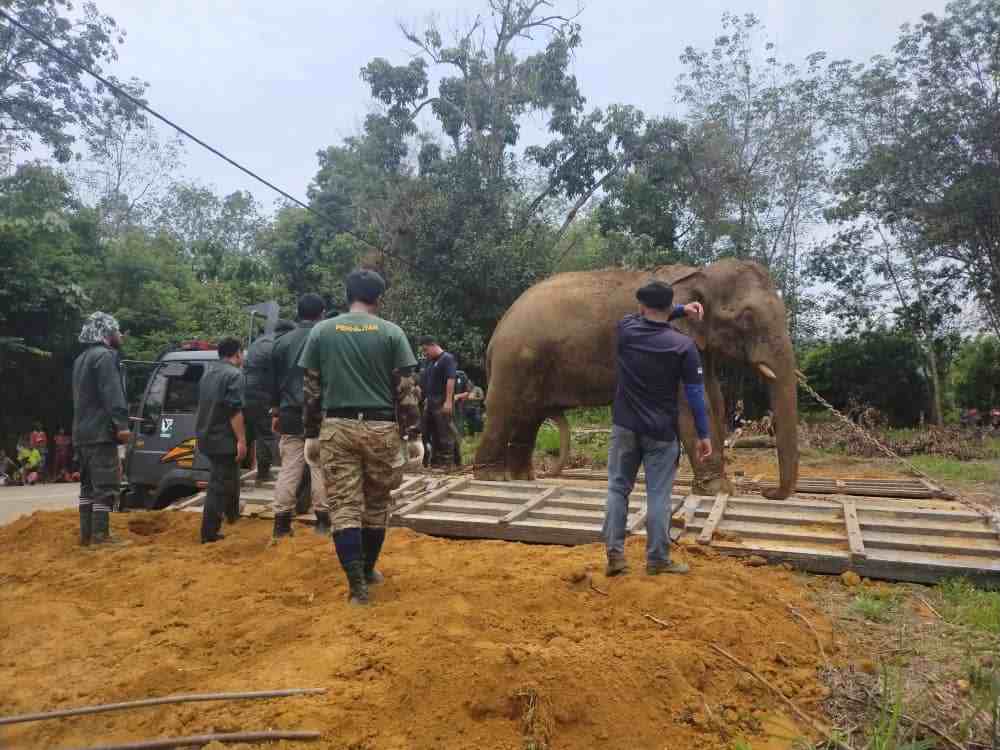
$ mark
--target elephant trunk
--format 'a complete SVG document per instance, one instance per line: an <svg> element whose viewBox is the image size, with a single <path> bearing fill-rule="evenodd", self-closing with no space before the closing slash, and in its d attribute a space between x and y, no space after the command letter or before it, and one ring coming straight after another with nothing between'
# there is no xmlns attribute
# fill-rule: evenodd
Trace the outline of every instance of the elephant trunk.
<svg viewBox="0 0 1000 750"><path fill-rule="evenodd" d="M775 489L766 491L764 495L771 499L785 499L796 491L799 466L799 458L797 434L797 386L793 371L790 369L769 380L771 406L774 416L774 429L779 468L779 486Z"/></svg>

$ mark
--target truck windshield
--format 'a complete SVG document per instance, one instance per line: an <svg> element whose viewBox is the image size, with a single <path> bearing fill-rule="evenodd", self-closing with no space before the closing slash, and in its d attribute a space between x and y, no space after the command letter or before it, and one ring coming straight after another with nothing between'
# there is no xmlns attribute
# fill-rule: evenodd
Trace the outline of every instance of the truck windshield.
<svg viewBox="0 0 1000 750"><path fill-rule="evenodd" d="M162 414L180 414L195 413L198 405L199 383L206 366L201 363L191 363L173 362L158 368L146 396L143 417L147 420L154 422L158 420Z"/></svg>

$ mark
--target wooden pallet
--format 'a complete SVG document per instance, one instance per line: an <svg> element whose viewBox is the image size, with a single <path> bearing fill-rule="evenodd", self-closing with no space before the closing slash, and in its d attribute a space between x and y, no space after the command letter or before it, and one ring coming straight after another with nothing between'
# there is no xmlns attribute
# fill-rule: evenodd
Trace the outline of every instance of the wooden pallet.
<svg viewBox="0 0 1000 750"><path fill-rule="evenodd" d="M729 555L760 555L772 561L786 561L806 571L837 574L850 569L865 577L928 583L954 576L967 576L983 584L1000 585L1000 539L981 515L953 503L932 499L920 503L894 498L835 495L830 498L795 498L776 502L759 497L719 495L715 497L676 494L671 498L675 525L683 527L681 544L702 543ZM571 545L600 541L607 491L573 482L489 482L460 477L397 506L392 523L432 535ZM632 495L628 523L629 533L644 534L646 496L639 490Z"/></svg>
<svg viewBox="0 0 1000 750"><path fill-rule="evenodd" d="M871 496L922 499L947 496L942 489L931 483L921 479L850 479L816 478L805 477L798 480L797 492L811 494L834 494L860 496ZM580 480L607 481L608 476L606 471L597 471L590 469L572 469L563 471L559 478ZM758 481L737 477L732 480L738 485L741 491L759 491L777 487L777 482L770 480ZM675 479L675 485L690 486L693 481L693 475L680 471ZM640 472L638 479L639 484L644 481L644 475Z"/></svg>

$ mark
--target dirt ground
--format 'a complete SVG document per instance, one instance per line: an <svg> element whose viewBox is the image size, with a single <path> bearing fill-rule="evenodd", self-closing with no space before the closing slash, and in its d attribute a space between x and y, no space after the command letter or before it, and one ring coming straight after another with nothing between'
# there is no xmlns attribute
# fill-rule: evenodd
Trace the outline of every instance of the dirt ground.
<svg viewBox="0 0 1000 750"><path fill-rule="evenodd" d="M634 572L625 578L605 580L600 546L570 548L428 538L405 530L391 530L382 567L388 579L368 609L348 608L344 582L329 543L305 529L276 548L268 548L269 524L243 519L218 546L197 545L198 515L182 513L114 515L115 529L132 544L116 550L84 551L75 547L75 512L38 512L0 529L0 706L3 715L190 692L325 686L327 694L285 700L169 706L0 728L0 747L65 747L222 731L265 729L317 729L323 741L298 746L360 750L418 748L489 748L514 750L604 747L655 748L723 748L745 737L756 750L787 748L808 731L792 722L781 700L708 646L715 643L754 669L811 716L817 716L830 690L821 684L817 637L834 661L847 650L813 600L801 574L716 557L703 548L684 548L676 554L693 568L687 577L643 575L641 540L627 549ZM668 623L667 628L645 617L647 613Z"/></svg>

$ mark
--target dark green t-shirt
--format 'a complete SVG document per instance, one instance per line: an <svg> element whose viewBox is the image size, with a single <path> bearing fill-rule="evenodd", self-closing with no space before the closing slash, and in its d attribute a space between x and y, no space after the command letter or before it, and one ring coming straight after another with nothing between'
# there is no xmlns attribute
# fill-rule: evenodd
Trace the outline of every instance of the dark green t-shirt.
<svg viewBox="0 0 1000 750"><path fill-rule="evenodd" d="M416 366L416 360L403 331L395 324L368 313L353 312L340 315L316 325L312 330L299 361L301 368L320 370L323 389L322 409L347 409L392 410L394 406L392 375L393 370Z"/></svg>

